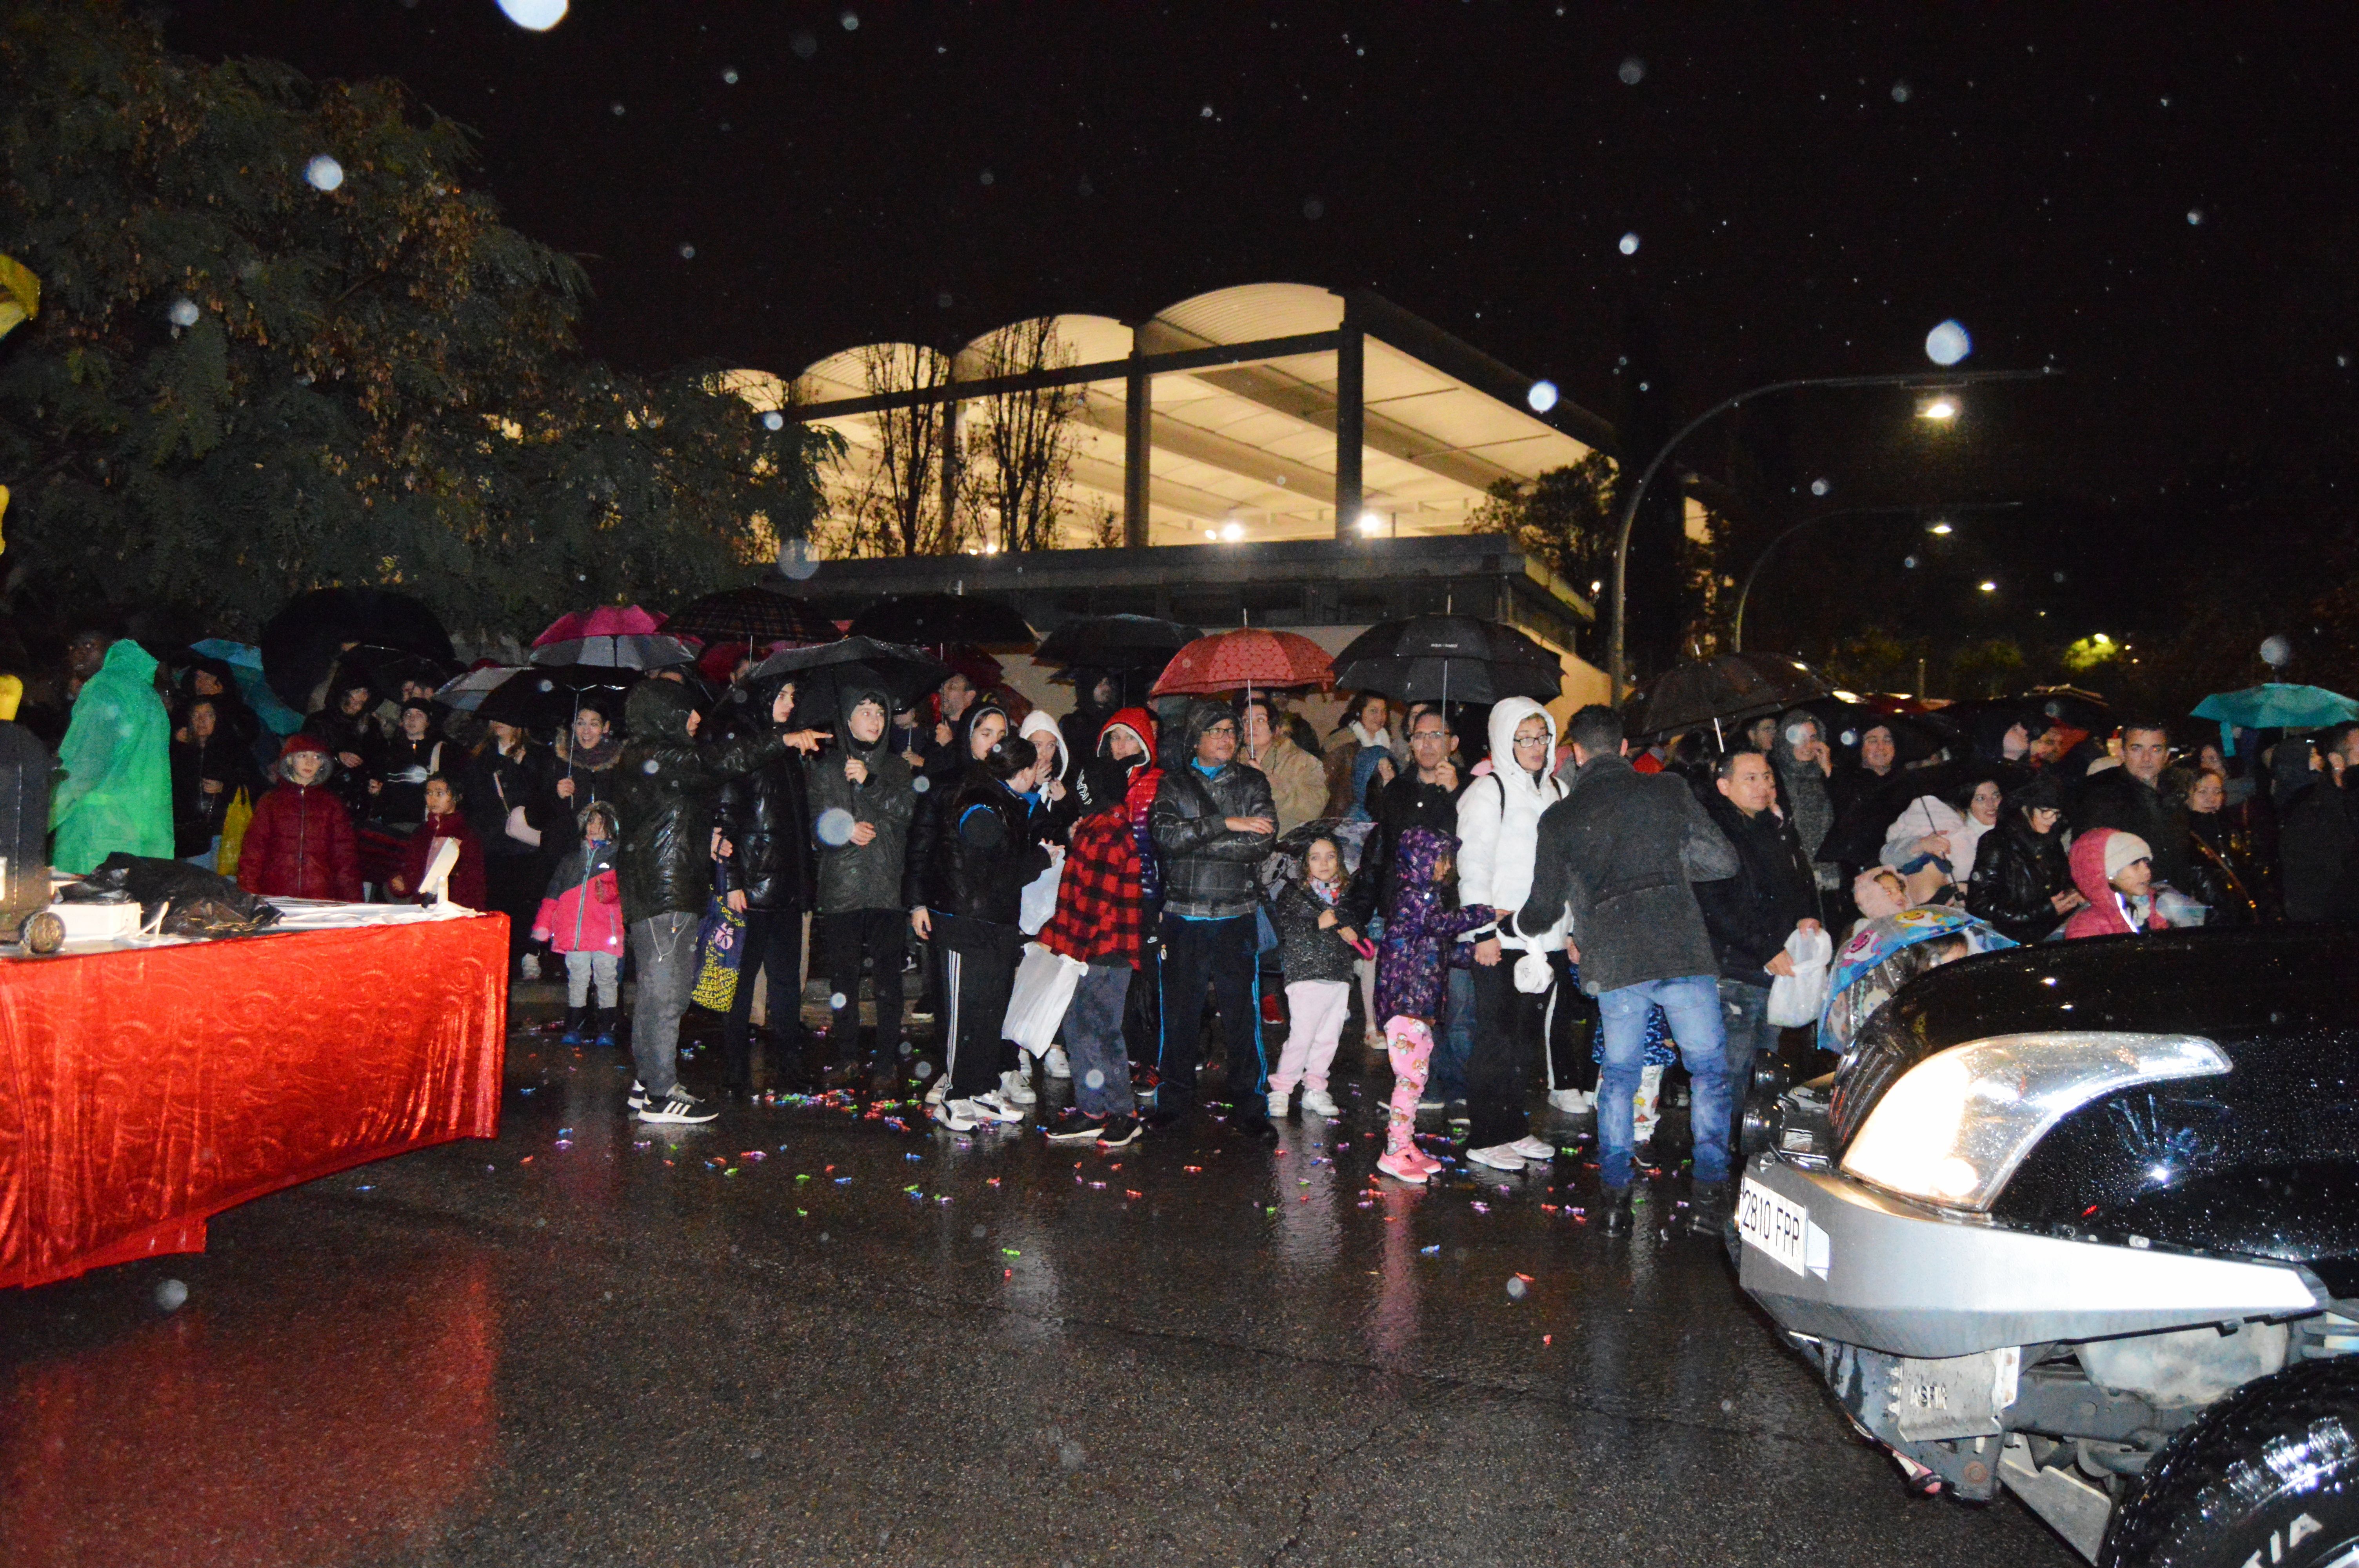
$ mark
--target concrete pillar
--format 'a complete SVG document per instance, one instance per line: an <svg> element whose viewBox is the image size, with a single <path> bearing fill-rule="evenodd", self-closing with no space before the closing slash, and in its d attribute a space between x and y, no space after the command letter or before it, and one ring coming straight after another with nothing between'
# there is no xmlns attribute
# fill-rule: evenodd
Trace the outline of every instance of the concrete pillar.
<svg viewBox="0 0 2359 1568"><path fill-rule="evenodd" d="M961 476L961 405L955 401L947 401L941 405L942 447L940 469L940 502L942 536L947 543L953 537Z"/></svg>
<svg viewBox="0 0 2359 1568"><path fill-rule="evenodd" d="M1356 538L1356 524L1363 508L1363 454L1364 422L1364 338L1347 309L1337 349L1337 413L1335 479L1335 524L1337 538Z"/></svg>
<svg viewBox="0 0 2359 1568"><path fill-rule="evenodd" d="M1125 386L1124 524L1124 545L1130 548L1146 547L1149 543L1149 488L1151 460L1152 378L1145 373L1143 353L1136 328Z"/></svg>

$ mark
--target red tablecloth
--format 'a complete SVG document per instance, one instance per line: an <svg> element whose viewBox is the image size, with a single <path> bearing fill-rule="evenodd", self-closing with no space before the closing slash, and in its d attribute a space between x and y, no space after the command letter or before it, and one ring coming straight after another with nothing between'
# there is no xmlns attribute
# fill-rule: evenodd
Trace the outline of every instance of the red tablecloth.
<svg viewBox="0 0 2359 1568"><path fill-rule="evenodd" d="M508 931L503 915L270 936L0 963L0 1287L38 1285L149 1255L203 1249L208 1217L241 1202L389 1154L497 1130L506 1022Z"/></svg>

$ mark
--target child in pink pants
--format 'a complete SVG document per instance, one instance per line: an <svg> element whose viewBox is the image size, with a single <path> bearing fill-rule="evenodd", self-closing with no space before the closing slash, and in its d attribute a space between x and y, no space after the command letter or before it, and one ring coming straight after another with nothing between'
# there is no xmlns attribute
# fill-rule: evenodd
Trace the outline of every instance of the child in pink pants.
<svg viewBox="0 0 2359 1568"><path fill-rule="evenodd" d="M1268 1112L1273 1119L1285 1117L1295 1087L1302 1087L1301 1108L1306 1115L1334 1117L1342 1113L1328 1091L1328 1076L1348 1014L1358 935L1341 923L1336 905L1346 885L1340 847L1331 837L1313 838L1305 851L1302 879L1288 885L1276 902L1275 915L1289 1012L1289 1027L1278 1064L1268 1083Z"/></svg>
<svg viewBox="0 0 2359 1568"><path fill-rule="evenodd" d="M1425 1085L1433 1044L1432 1025L1440 1009L1447 955L1461 933L1480 927L1494 917L1486 906L1456 907L1450 887L1458 839L1434 829L1404 829L1398 841L1378 966L1377 1012L1383 1017L1396 1083L1388 1109L1387 1152L1377 1161L1377 1169L1401 1181L1422 1184L1441 1166L1417 1148L1413 1137L1416 1110Z"/></svg>

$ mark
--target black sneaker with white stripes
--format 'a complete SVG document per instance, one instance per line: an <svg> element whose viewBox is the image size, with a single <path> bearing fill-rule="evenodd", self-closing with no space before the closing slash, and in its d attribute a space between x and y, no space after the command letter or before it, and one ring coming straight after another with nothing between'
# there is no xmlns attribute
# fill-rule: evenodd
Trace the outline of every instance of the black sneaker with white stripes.
<svg viewBox="0 0 2359 1568"><path fill-rule="evenodd" d="M708 1122L717 1119L718 1110L699 1100L681 1087L676 1087L663 1095L649 1094L645 1105L638 1109L637 1118L641 1122L670 1124L693 1124Z"/></svg>

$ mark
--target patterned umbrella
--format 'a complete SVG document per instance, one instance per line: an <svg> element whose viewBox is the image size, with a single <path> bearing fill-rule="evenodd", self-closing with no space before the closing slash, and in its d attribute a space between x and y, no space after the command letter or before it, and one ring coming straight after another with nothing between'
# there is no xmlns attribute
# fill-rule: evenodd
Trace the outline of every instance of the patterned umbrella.
<svg viewBox="0 0 2359 1568"><path fill-rule="evenodd" d="M1272 688L1331 686L1334 677L1332 658L1310 639L1295 633L1249 627L1200 638L1180 649L1151 689L1154 696L1202 695L1247 687Z"/></svg>
<svg viewBox="0 0 2359 1568"><path fill-rule="evenodd" d="M835 622L799 599L760 586L711 593L688 604L663 623L662 631L671 636L694 638L708 643L734 643L766 646L782 643L795 647L834 642L842 634Z"/></svg>
<svg viewBox="0 0 2359 1568"><path fill-rule="evenodd" d="M568 612L536 638L530 658L536 665L587 665L613 668L647 669L694 662L694 653L677 637L662 634L663 620L634 605Z"/></svg>

